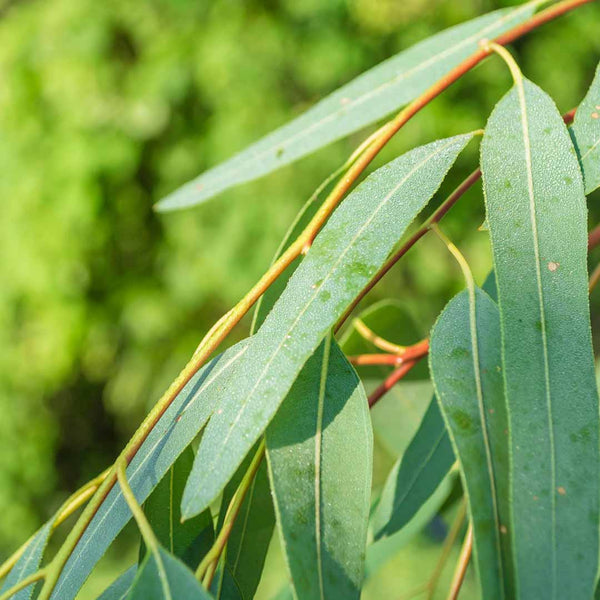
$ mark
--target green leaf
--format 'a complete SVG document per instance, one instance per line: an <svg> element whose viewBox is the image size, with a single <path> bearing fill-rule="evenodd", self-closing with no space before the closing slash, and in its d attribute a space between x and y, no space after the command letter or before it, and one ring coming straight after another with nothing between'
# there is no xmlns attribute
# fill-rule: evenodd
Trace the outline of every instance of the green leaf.
<svg viewBox="0 0 600 600"><path fill-rule="evenodd" d="M136 600L210 600L211 596L196 579L193 572L178 559L169 553L164 548L159 547L157 553L149 552L138 570L127 599Z"/></svg>
<svg viewBox="0 0 600 600"><path fill-rule="evenodd" d="M600 63L596 70L595 76L587 94L576 111L574 122L570 129L571 136L576 148L582 170L585 187L585 193L589 194L600 186Z"/></svg>
<svg viewBox="0 0 600 600"><path fill-rule="evenodd" d="M372 434L367 400L359 379L335 342L328 336L305 366L268 429L266 436L269 470L281 540L297 598L359 598L362 583L371 487L372 457Z"/></svg>
<svg viewBox="0 0 600 600"><path fill-rule="evenodd" d="M253 598L259 583L275 523L275 517L265 460L263 460L243 502L229 537L227 545L226 561L228 569L238 586L243 598ZM255 453L252 450L224 490L219 517L219 529L222 525L226 511ZM215 593L215 598L227 597Z"/></svg>
<svg viewBox="0 0 600 600"><path fill-rule="evenodd" d="M393 459L399 458L407 449L415 435L427 411L433 391L433 386L429 380L413 381L406 381L402 380L390 389L385 395L370 411L374 434L378 441ZM381 377L376 383L372 380L363 380L364 386L369 396L381 383Z"/></svg>
<svg viewBox="0 0 600 600"><path fill-rule="evenodd" d="M407 524L399 531L368 546L366 556L365 575L366 579L373 577L382 566L392 558L408 543L429 524L442 507L448 498L452 490L455 479L454 473L449 471L429 498L425 501Z"/></svg>
<svg viewBox="0 0 600 600"><path fill-rule="evenodd" d="M379 120L413 100L477 50L482 39L492 39L529 18L541 2L535 0L517 8L496 11L438 33L393 57L360 76L321 101L307 112L253 144L230 159L195 178L158 203L158 210L174 210L196 205L229 188L258 178L349 134Z"/></svg>
<svg viewBox="0 0 600 600"><path fill-rule="evenodd" d="M507 534L508 514L508 460L507 421L501 365L499 312L495 304L482 290L475 288L471 299L468 291L461 292L447 305L434 326L431 337L430 362L436 394L460 467L464 488L469 504L469 511L474 537L474 555L483 598L513 598L510 561L510 548Z"/></svg>
<svg viewBox="0 0 600 600"><path fill-rule="evenodd" d="M201 430L212 412L219 397L219 388L230 375L231 369L248 347L246 339L209 362L197 373L178 395L149 435L127 469L128 480L138 501L143 503L171 466ZM131 518L131 514L118 485L113 487L77 544L60 577L51 598L55 600L70 600L76 596L77 592L93 568L117 535Z"/></svg>
<svg viewBox="0 0 600 600"><path fill-rule="evenodd" d="M133 565L118 578L99 596L97 600L125 600L128 594L137 572L137 565Z"/></svg>
<svg viewBox="0 0 600 600"><path fill-rule="evenodd" d="M439 141L414 149L373 173L339 206L316 238L308 254L300 265L238 364L237 377L223 387L219 410L209 422L196 457L194 467L184 493L182 513L189 518L205 509L219 494L274 415L304 364L328 332L385 261L408 226L436 191L447 172L473 134L467 134Z"/></svg>
<svg viewBox="0 0 600 600"><path fill-rule="evenodd" d="M39 569L48 540L52 531L52 526L54 517L41 527L31 540L19 559L8 574L0 591L0 594L4 593L27 577L35 573ZM29 600L32 596L36 584L32 584L12 596L12 600Z"/></svg>
<svg viewBox="0 0 600 600"><path fill-rule="evenodd" d="M598 395L595 382L587 288L587 218L583 184L578 162L565 125L550 97L528 80L519 80L496 107L488 122L480 151L488 220L493 251L502 329L502 354L510 433L512 526L516 585L519 597L563 598L566 589L570 598L591 597L598 561L599 458L598 453Z"/></svg>
<svg viewBox="0 0 600 600"><path fill-rule="evenodd" d="M359 314L358 318L373 332L391 342L400 345L409 345L415 343L424 337L422 333L417 326L413 317L401 302L387 299L373 304ZM381 353L382 351L363 338L354 326L349 325L340 340L340 345L347 356L374 353ZM373 378L380 380L389 374L390 370L389 366L361 366L356 369L362 380ZM422 362L409 372L406 379L428 379L426 360Z"/></svg>
<svg viewBox="0 0 600 600"><path fill-rule="evenodd" d="M387 480L380 500L372 519L372 523L375 539L389 536L400 530L411 520L421 507L436 490L454 463L455 459L445 425L434 397L430 403L419 428L403 456L395 464Z"/></svg>
<svg viewBox="0 0 600 600"><path fill-rule="evenodd" d="M151 526L159 542L172 554L181 559L191 568L195 568L198 564L205 552L209 550L214 537L212 517L209 508L193 519L181 523L180 507L184 486L193 464L194 454L192 448L188 446L168 470L166 474L145 502L144 511ZM140 563L147 550L142 542L140 550Z"/></svg>

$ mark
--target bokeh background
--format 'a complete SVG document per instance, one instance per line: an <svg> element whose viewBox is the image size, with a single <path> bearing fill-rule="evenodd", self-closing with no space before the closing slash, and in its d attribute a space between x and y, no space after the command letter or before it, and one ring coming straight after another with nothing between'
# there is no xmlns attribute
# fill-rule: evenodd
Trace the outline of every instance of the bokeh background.
<svg viewBox="0 0 600 600"><path fill-rule="evenodd" d="M228 192L201 207L173 214L156 214L152 207L162 196L284 122L369 67L441 29L513 2L500 0L10 0L0 6L0 496L0 559L6 556L47 518L70 492L105 468L114 458L150 406L179 371L209 326L240 298L265 269L292 218L315 187L346 158L369 131L359 133L262 180ZM563 113L577 104L587 89L600 56L600 7L597 2L540 29L513 46L526 75L550 93ZM508 71L499 59L490 59L445 93L408 124L377 160L379 165L412 146L483 126L494 104L511 84ZM449 297L461 287L460 274L437 239L424 239L366 301L395 296L426 332ZM465 251L480 281L491 265L486 233L477 230L484 218L479 185L447 217L444 227ZM421 582L440 547L431 536L415 539L411 551L369 593L369 597L394 597L405 588L406 578ZM129 528L80 597L91 598L123 567L124 557L134 556L135 531ZM476 165L478 150L472 143L441 192L447 192ZM286 577L275 549L271 561L274 580L260 587L264 598ZM590 198L591 222L599 219L598 194ZM236 331L234 340L248 333L249 320Z"/></svg>

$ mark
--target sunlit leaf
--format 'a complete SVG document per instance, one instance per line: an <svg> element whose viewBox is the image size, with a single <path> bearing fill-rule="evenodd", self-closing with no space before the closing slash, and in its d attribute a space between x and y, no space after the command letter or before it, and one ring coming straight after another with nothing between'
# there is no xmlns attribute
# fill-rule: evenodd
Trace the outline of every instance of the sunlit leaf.
<svg viewBox="0 0 600 600"><path fill-rule="evenodd" d="M297 598L359 598L362 582L371 486L372 456L372 435L367 400L359 379L335 342L326 340L306 364L266 433L269 470L282 544Z"/></svg>
<svg viewBox="0 0 600 600"><path fill-rule="evenodd" d="M419 428L403 455L395 464L387 480L380 500L372 519L372 523L375 539L391 535L400 530L410 521L425 502L434 492L448 473L455 460L444 422L434 397L430 404Z"/></svg>
<svg viewBox="0 0 600 600"><path fill-rule="evenodd" d="M430 364L437 397L460 467L464 490L469 502L469 513L474 535L474 555L483 598L513 598L508 531L508 441L507 420L501 367L499 314L496 305L482 290L474 289L473 297L466 291L459 294L447 305L435 325L431 335Z"/></svg>
<svg viewBox="0 0 600 600"><path fill-rule="evenodd" d="M574 122L570 130L578 155L582 170L586 194L590 193L600 186L600 64L596 70L594 79L585 97L576 111Z"/></svg>
<svg viewBox="0 0 600 600"><path fill-rule="evenodd" d="M138 570L126 600L210 600L211 596L196 579L193 572L178 559L160 547L156 553L150 551Z"/></svg>
<svg viewBox="0 0 600 600"><path fill-rule="evenodd" d="M219 390L235 364L247 348L247 341L242 341L211 361L198 372L180 393L151 432L126 471L128 479L138 501L143 503L178 457L197 435L208 419L219 397ZM70 600L75 597L79 589L93 568L117 535L131 518L131 513L118 486L114 486L80 539L65 567L51 597L54 600Z"/></svg>
<svg viewBox="0 0 600 600"><path fill-rule="evenodd" d="M488 122L482 146L482 165L487 214L493 251L502 329L502 353L510 433L512 526L517 593L524 598L569 596L575 598L591 597L598 561L599 458L598 453L598 395L595 382L587 290L587 225L584 189L578 162L565 125L551 99L530 81L519 79L512 89L497 105Z"/></svg>
<svg viewBox="0 0 600 600"><path fill-rule="evenodd" d="M52 530L53 518L39 529L28 544L25 550L6 578L0 592L2 594L34 573L39 569L48 540ZM10 597L14 600L29 600L32 596L36 584L32 584Z"/></svg>
<svg viewBox="0 0 600 600"><path fill-rule="evenodd" d="M473 134L467 134L439 141L414 149L373 173L337 209L316 238L309 252L290 280L288 285L250 344L238 365L240 376L223 387L219 408L206 429L184 495L182 510L183 516L190 517L202 511L217 497L274 415L304 364L331 328L384 262L408 226L436 191L447 172Z"/></svg>
<svg viewBox="0 0 600 600"><path fill-rule="evenodd" d="M195 205L233 186L256 179L384 117L411 101L440 79L466 58L477 50L482 39L492 39L530 17L541 2L535 0L517 8L496 11L438 33L393 57L360 76L321 101L307 112L263 138L225 162L207 171L169 195L158 204L158 210L173 210Z"/></svg>

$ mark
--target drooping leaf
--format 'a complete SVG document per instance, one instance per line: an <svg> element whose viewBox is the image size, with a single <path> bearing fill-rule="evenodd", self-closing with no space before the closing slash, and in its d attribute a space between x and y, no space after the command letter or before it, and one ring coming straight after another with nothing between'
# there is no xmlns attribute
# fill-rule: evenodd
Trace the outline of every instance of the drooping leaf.
<svg viewBox="0 0 600 600"><path fill-rule="evenodd" d="M275 523L275 517L265 460L263 460L250 486L230 534L227 545L226 564L240 591L242 598L253 598L259 583ZM255 453L251 451L248 456L224 490L219 518L218 529L222 526L226 511ZM215 594L216 599L228 597Z"/></svg>
<svg viewBox="0 0 600 600"><path fill-rule="evenodd" d="M335 342L325 340L306 364L267 431L266 438L269 470L281 540L297 598L359 598L362 582L371 486L372 458L372 436L367 400L359 379Z"/></svg>
<svg viewBox="0 0 600 600"><path fill-rule="evenodd" d="M144 505L144 512L158 540L170 553L179 558L191 568L195 568L204 554L210 547L214 538L212 517L208 509L193 519L181 523L180 505L184 487L192 467L194 456L193 450L189 446L171 466L165 475L147 499ZM146 555L145 546L142 542L140 550L140 563Z"/></svg>
<svg viewBox="0 0 600 600"><path fill-rule="evenodd" d="M44 524L32 538L21 556L7 576L0 591L0 595L19 583L39 569L48 540L52 530L53 518ZM28 600L31 598L36 585L32 584L12 596L12 600Z"/></svg>
<svg viewBox="0 0 600 600"><path fill-rule="evenodd" d="M430 363L437 399L459 463L464 488L469 504L469 511L474 537L474 557L484 598L515 598L511 581L510 548L507 525L509 521L508 492L508 442L507 419L501 365L500 331L499 314L496 305L482 290L475 288L472 296L466 291L460 293L447 305L434 326L431 336Z"/></svg>
<svg viewBox="0 0 600 600"><path fill-rule="evenodd" d="M400 345L409 345L417 342L423 337L423 333L418 328L413 317L402 303L395 300L383 300L370 306L359 314L358 318L374 333L383 337L388 341ZM356 327L349 325L340 340L340 345L347 356L374 353L382 353L380 349L362 337ZM376 378L380 380L391 372L389 366L361 366L356 369L363 381L368 378ZM426 361L423 361L407 374L407 380L428 378Z"/></svg>
<svg viewBox="0 0 600 600"><path fill-rule="evenodd" d="M182 390L147 438L127 469L128 479L138 501L143 502L159 482L172 464L196 436L208 419L219 396L220 387L249 345L245 339L205 365ZM118 486L114 486L82 536L65 566L52 595L52 600L72 600L93 568L117 535L131 518L131 513Z"/></svg>
<svg viewBox="0 0 600 600"><path fill-rule="evenodd" d="M436 490L454 463L455 459L445 425L434 397L430 404L418 430L402 457L396 462L387 480L380 500L372 519L373 532L376 540L393 534L400 530L411 520L421 507Z"/></svg>
<svg viewBox="0 0 600 600"><path fill-rule="evenodd" d="M210 421L204 435L184 494L182 514L188 518L204 510L222 490L252 446L265 429L306 361L333 325L384 262L407 227L436 191L448 170L473 134L467 134L435 142L411 151L378 170L353 192L334 213L316 238L309 252L290 280L288 285L250 344L239 364L239 372L244 375L223 388L219 410Z"/></svg>
<svg viewBox="0 0 600 600"><path fill-rule="evenodd" d="M481 39L492 39L529 18L541 2L533 1L516 8L496 11L446 30L427 39L391 58L352 81L321 101L307 112L253 144L227 161L207 171L163 199L156 207L160 210L173 210L195 205L233 186L256 179L349 134L381 119L414 99L478 49Z"/></svg>
<svg viewBox="0 0 600 600"><path fill-rule="evenodd" d="M126 600L210 600L211 596L196 579L193 572L182 562L160 546L157 553L149 552L138 570Z"/></svg>
<svg viewBox="0 0 600 600"><path fill-rule="evenodd" d="M391 559L408 543L429 524L445 503L452 489L455 479L454 473L450 471L442 480L431 496L423 503L416 513L404 527L395 533L369 545L367 549L365 571L365 579L373 577L382 566Z"/></svg>
<svg viewBox="0 0 600 600"><path fill-rule="evenodd" d="M600 65L599 63L592 83L585 97L576 111L574 122L570 129L571 134L579 159L584 179L585 193L589 194L600 186Z"/></svg>
<svg viewBox="0 0 600 600"><path fill-rule="evenodd" d="M125 600L128 594L137 572L137 565L133 565L113 582L98 598L97 600Z"/></svg>
<svg viewBox="0 0 600 600"><path fill-rule="evenodd" d="M493 251L502 329L502 355L510 431L512 526L517 594L522 598L563 596L566 589L570 598L591 597L598 561L599 458L598 453L598 395L595 381L589 315L586 266L587 236L586 209L583 183L576 155L564 124L551 99L533 83L518 78L514 88L498 103L488 122L482 146L482 167L488 220Z"/></svg>

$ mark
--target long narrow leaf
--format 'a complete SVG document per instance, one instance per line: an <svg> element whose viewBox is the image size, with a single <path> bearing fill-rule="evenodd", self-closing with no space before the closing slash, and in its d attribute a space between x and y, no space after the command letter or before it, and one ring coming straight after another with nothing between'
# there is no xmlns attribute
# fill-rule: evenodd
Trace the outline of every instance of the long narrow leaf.
<svg viewBox="0 0 600 600"><path fill-rule="evenodd" d="M491 599L513 598L511 576L509 542L507 534L508 512L508 456L507 421L501 365L499 312L495 304L482 290L475 289L471 299L467 291L460 293L446 307L433 328L431 337L430 364L437 398L459 462L465 490L469 503L469 511L474 533L474 552L483 598Z"/></svg>
<svg viewBox="0 0 600 600"><path fill-rule="evenodd" d="M98 598L97 600L125 600L128 594L137 572L137 565L133 565L113 582Z"/></svg>
<svg viewBox="0 0 600 600"><path fill-rule="evenodd" d="M384 117L411 101L478 49L481 39L492 39L530 17L541 2L536 0L514 9L499 10L451 28L429 38L391 58L342 87L296 119L265 137L230 159L204 173L162 200L158 205L159 210L173 210L195 205L233 186L256 179Z"/></svg>
<svg viewBox="0 0 600 600"><path fill-rule="evenodd" d="M517 592L519 597L590 598L598 563L599 460L598 451L598 394L595 383L587 287L587 230L584 188L575 152L564 124L551 99L533 83L518 77L515 86L497 105L488 122L482 146L482 166L489 228L492 243L502 330L502 353L510 431L512 524Z"/></svg>
<svg viewBox="0 0 600 600"><path fill-rule="evenodd" d="M335 342L326 340L306 364L269 428L266 435L269 469L282 543L297 597L302 599L321 598L359 598L363 572L371 487L372 455L372 435L367 400L359 379Z"/></svg>
<svg viewBox="0 0 600 600"><path fill-rule="evenodd" d="M387 480L380 500L372 520L374 534L376 540L393 534L400 530L411 520L421 507L435 491L449 471L455 460L446 428L435 398L431 402L415 435L402 457L395 464Z"/></svg>
<svg viewBox="0 0 600 600"><path fill-rule="evenodd" d="M240 377L224 386L218 411L209 423L197 454L194 467L184 493L182 514L188 518L204 510L219 494L274 415L304 364L333 325L390 254L395 244L438 188L447 172L473 134L467 134L435 142L413 150L376 171L340 205L315 240L309 252L292 277L288 285L252 341L239 366Z"/></svg>
<svg viewBox="0 0 600 600"><path fill-rule="evenodd" d="M570 130L580 162L584 180L586 195L600 187L600 65L599 63L592 83L585 97L576 111L574 122Z"/></svg>
<svg viewBox="0 0 600 600"><path fill-rule="evenodd" d="M0 592L2 594L34 573L39 569L47 543L51 533L54 519L51 519L43 525L33 537L23 553L6 578ZM32 596L36 584L32 584L12 596L13 600L29 600Z"/></svg>
<svg viewBox="0 0 600 600"><path fill-rule="evenodd" d="M128 479L137 499L144 501L178 457L196 436L208 419L219 396L219 388L229 376L231 370L247 348L247 341L243 341L211 361L196 374L180 393L152 431L127 469ZM54 600L72 600L93 568L117 535L131 518L131 513L118 486L114 486L80 539L65 567L51 597Z"/></svg>

